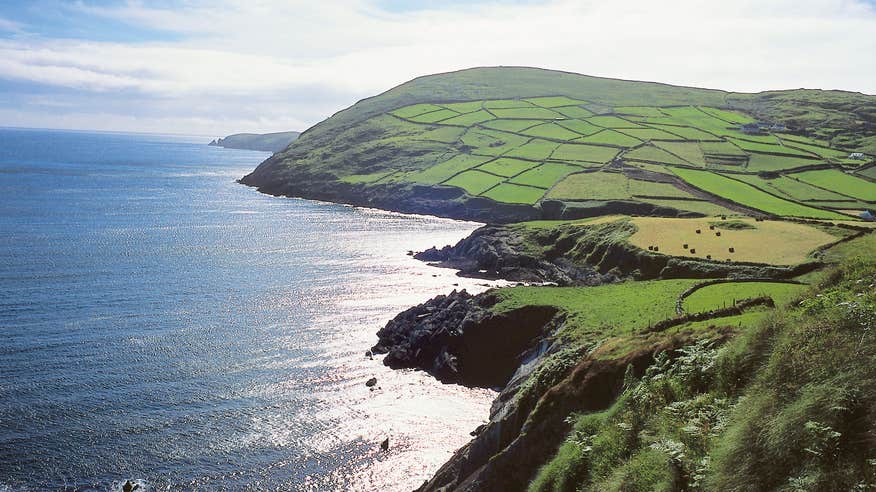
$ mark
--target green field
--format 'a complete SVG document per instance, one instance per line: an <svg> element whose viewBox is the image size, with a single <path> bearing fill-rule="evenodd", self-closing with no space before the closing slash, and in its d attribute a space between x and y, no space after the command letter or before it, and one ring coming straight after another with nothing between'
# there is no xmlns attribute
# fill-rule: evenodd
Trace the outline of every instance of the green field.
<svg viewBox="0 0 876 492"><path fill-rule="evenodd" d="M567 324L559 335L565 338L577 338L592 334L627 333L647 328L650 324L675 316L675 299L685 290L695 284L695 279L634 282L593 287L549 287L514 287L493 291L500 300L492 309L497 312L507 312L521 307L534 305L554 306L568 313Z"/></svg>
<svg viewBox="0 0 876 492"><path fill-rule="evenodd" d="M539 165L537 162L508 158L500 158L482 165L477 168L479 170L506 177L513 176Z"/></svg>
<svg viewBox="0 0 876 492"><path fill-rule="evenodd" d="M586 172L588 173L573 174L556 184L549 194L550 198L570 200L619 200L630 199L638 195L668 197L690 197L690 195L670 184L631 179L621 173L613 172Z"/></svg>
<svg viewBox="0 0 876 492"><path fill-rule="evenodd" d="M876 201L876 184L843 172L838 170L815 170L792 174L791 176L807 183L817 186L829 189L836 190L842 194L866 201Z"/></svg>
<svg viewBox="0 0 876 492"><path fill-rule="evenodd" d="M498 119L486 122L482 126L498 130L513 132L519 132L528 128L543 124L543 120L525 120L527 119L515 120Z"/></svg>
<svg viewBox="0 0 876 492"><path fill-rule="evenodd" d="M512 119L555 119L564 117L561 114L549 109L537 107L531 107L527 108L493 109L489 109L497 118Z"/></svg>
<svg viewBox="0 0 876 492"><path fill-rule="evenodd" d="M548 158L560 144L555 142L537 139L533 139L525 144L511 150L504 154L511 157L516 157L533 160L542 161Z"/></svg>
<svg viewBox="0 0 876 492"><path fill-rule="evenodd" d="M446 161L414 174L410 177L413 181L426 184L437 184L452 177L457 174L484 163L491 159L490 157L473 156L465 154L459 154Z"/></svg>
<svg viewBox="0 0 876 492"><path fill-rule="evenodd" d="M527 135L565 141L572 140L580 137L582 135L555 123L546 123L526 129L520 133Z"/></svg>
<svg viewBox="0 0 876 492"><path fill-rule="evenodd" d="M821 201L844 200L849 198L840 194L813 186L797 179L792 175L769 179L763 178L757 175L735 175L737 179L744 181L761 189L775 193L784 195L798 201Z"/></svg>
<svg viewBox="0 0 876 492"><path fill-rule="evenodd" d="M621 147L631 147L640 144L641 140L632 137L611 129L606 129L599 132L575 140L575 142L611 145Z"/></svg>
<svg viewBox="0 0 876 492"><path fill-rule="evenodd" d="M690 184L695 187L737 203L775 215L782 216L828 219L847 219L850 217L831 211L818 209L778 198L752 186L712 172L681 168L672 168L673 172Z"/></svg>
<svg viewBox="0 0 876 492"><path fill-rule="evenodd" d="M503 183L482 194L482 196L501 202L510 203L533 204L539 200L545 193L545 189L519 185L511 183Z"/></svg>
<svg viewBox="0 0 876 492"><path fill-rule="evenodd" d="M482 110L464 114L440 121L441 124L450 125L468 127L472 125L494 119L493 115L486 111Z"/></svg>
<svg viewBox="0 0 876 492"><path fill-rule="evenodd" d="M689 313L696 313L714 310L732 306L739 301L764 296L770 296L777 306L783 306L801 294L807 289L807 285L775 282L731 282L711 285L698 289L683 300L683 309Z"/></svg>
<svg viewBox="0 0 876 492"><path fill-rule="evenodd" d="M510 180L511 183L515 183L529 185L547 189L566 176L572 173L582 171L580 167L565 164L548 162L515 177Z"/></svg>
<svg viewBox="0 0 876 492"><path fill-rule="evenodd" d="M461 188L473 195L478 195L492 187L502 182L504 178L475 170L470 170L457 175L442 184Z"/></svg>
<svg viewBox="0 0 876 492"><path fill-rule="evenodd" d="M598 163L605 163L610 161L618 154L618 150L614 148L579 144L561 144L556 149L551 157L556 160L582 161Z"/></svg>
<svg viewBox="0 0 876 492"><path fill-rule="evenodd" d="M750 154L746 170L751 172L766 171L775 171L786 170L804 166L808 166L820 163L822 161L799 157L783 156L777 156L761 154Z"/></svg>
<svg viewBox="0 0 876 492"><path fill-rule="evenodd" d="M693 142L655 142L654 145L682 158L687 162L691 164L704 167L706 164L704 155L699 145Z"/></svg>
<svg viewBox="0 0 876 492"><path fill-rule="evenodd" d="M515 77L462 82L468 75L494 73L493 69L480 69L433 77L427 80L454 79L454 86L434 86L425 79L412 82L412 87L425 83L435 90L403 90L408 96L401 98L391 91L357 105L350 111L340 113L303 136L294 146L297 166L332 169L328 176L367 188L387 184L416 183L428 185L458 185L469 194L500 183L475 173L456 176L492 158L511 158L529 162L512 166L503 160L483 166L483 171L508 179L532 169L521 179L537 182L539 187L550 188L566 176L565 162L591 168L619 165L611 162L619 155L631 163L646 161L671 166L688 166L750 173L787 170L829 158L839 163L846 152L824 147L829 140L793 135L781 134L785 145L774 135L743 135L737 125L753 120L748 114L733 109L727 95L687 88L668 88L657 93L638 83L619 83L626 88L620 92L605 90L620 82L600 81L569 75L575 82L543 85L533 80L546 80L547 73L520 69L498 69L495 73L515 73ZM344 134L326 147L321 129L334 128ZM512 194L492 193L492 199L520 203ZM691 203L686 210L711 208L702 203ZM359 121L360 107L374 107ZM834 203L835 197L827 193L815 196ZM503 90L491 93L494 82L501 85ZM802 193L785 190L788 195L798 199ZM550 88L550 95L533 96ZM348 121L339 127L333 126L336 121ZM550 176L556 176L556 182L547 182ZM469 89L458 92L459 84ZM762 152L783 154L775 157ZM540 163L549 165L535 170Z"/></svg>
<svg viewBox="0 0 876 492"><path fill-rule="evenodd" d="M674 164L683 165L688 164L687 162L661 148L650 145L646 145L627 152L624 156L625 159L636 160L668 164Z"/></svg>

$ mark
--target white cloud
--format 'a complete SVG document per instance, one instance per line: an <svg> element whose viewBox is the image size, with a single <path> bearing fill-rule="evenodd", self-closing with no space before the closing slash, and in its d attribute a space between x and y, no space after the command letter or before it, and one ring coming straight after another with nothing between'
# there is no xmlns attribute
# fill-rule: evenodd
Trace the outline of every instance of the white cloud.
<svg viewBox="0 0 876 492"><path fill-rule="evenodd" d="M239 124L287 124L290 119L307 126L358 100L419 75L482 65L530 65L601 75L745 91L803 87L836 88L876 93L876 63L870 53L876 52L876 14L870 6L857 0L741 0L734 2L683 0L673 2L562 0L541 4L500 5L494 2L406 12L383 12L367 0L311 1L231 1L188 2L178 10L160 10L135 2L112 8L77 5L73 7L126 24L181 33L184 40L164 43L123 44L44 39L0 41L0 77L93 92L98 104L100 94L124 91L178 103L179 127L195 118L216 119L218 128L235 122L234 114L217 114L192 102L220 98L275 115L279 112L295 116L258 122L238 111ZM246 129L279 130L287 128L272 126Z"/></svg>

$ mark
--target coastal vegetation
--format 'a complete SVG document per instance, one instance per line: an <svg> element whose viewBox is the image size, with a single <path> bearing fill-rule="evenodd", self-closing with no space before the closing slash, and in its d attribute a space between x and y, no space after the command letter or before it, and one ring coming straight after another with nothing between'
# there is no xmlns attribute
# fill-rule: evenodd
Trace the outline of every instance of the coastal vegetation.
<svg viewBox="0 0 876 492"><path fill-rule="evenodd" d="M475 295L454 291L402 312L380 330L374 349L388 366L424 369L443 381L501 389L488 421L421 490L823 490L876 488L875 448L871 439L876 384L870 359L876 355L875 325L876 240L865 212L875 205L876 97L835 91L784 91L748 94L609 79L527 68L481 68L420 78L363 101L304 132L299 140L266 161L241 181L271 193L491 222L458 243L417 253L416 258L459 270L461 275L506 279L519 284Z"/></svg>

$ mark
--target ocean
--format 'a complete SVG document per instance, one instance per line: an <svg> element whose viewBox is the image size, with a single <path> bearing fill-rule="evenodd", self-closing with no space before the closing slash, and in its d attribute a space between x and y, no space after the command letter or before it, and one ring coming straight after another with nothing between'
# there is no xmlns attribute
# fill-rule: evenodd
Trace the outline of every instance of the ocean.
<svg viewBox="0 0 876 492"><path fill-rule="evenodd" d="M480 292L486 284L413 260L406 252L453 243L474 230L478 224L268 196L234 182L267 157L266 153L208 147L209 138L134 134L12 129L0 129L0 491L39 490L118 490L129 479L149 490L409 490L422 484L487 418L493 391L441 384L420 371L392 371L364 354L376 341L375 332L399 311L457 287ZM378 389L370 390L364 382L376 376ZM391 439L388 452L378 449L385 437Z"/></svg>

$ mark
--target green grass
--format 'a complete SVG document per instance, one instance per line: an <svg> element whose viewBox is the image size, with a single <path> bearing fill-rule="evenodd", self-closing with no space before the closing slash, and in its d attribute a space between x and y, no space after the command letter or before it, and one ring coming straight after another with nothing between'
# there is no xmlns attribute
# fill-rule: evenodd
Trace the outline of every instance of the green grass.
<svg viewBox="0 0 876 492"><path fill-rule="evenodd" d="M408 118L411 121L421 123L435 123L458 115L457 112L446 109L437 109L439 110L426 113L416 116Z"/></svg>
<svg viewBox="0 0 876 492"><path fill-rule="evenodd" d="M672 168L673 172L690 184L695 187L743 205L775 215L782 216L828 219L847 219L848 217L835 212L819 209L788 201L769 194L747 184L711 172L682 168Z"/></svg>
<svg viewBox="0 0 876 492"><path fill-rule="evenodd" d="M549 194L550 198L570 200L625 200L637 195L677 197L689 197L690 195L670 184L653 182L631 179L620 173L604 172L588 172L569 176L555 186Z"/></svg>
<svg viewBox="0 0 876 492"><path fill-rule="evenodd" d="M549 96L545 97L527 98L526 101L538 106L546 108L554 108L564 106L577 106L585 103L585 101L573 99L565 96Z"/></svg>
<svg viewBox="0 0 876 492"><path fill-rule="evenodd" d="M783 146L776 144L772 144L753 142L736 138L730 139L733 143L744 151L795 156L811 156L811 154L807 152L793 148Z"/></svg>
<svg viewBox="0 0 876 492"><path fill-rule="evenodd" d="M665 117L666 115L660 109L655 107L638 106L636 107L615 107L614 110L617 114L647 117Z"/></svg>
<svg viewBox="0 0 876 492"><path fill-rule="evenodd" d="M798 148L804 151L816 154L826 159L841 160L845 159L850 154L848 152L837 149L826 148L824 147L806 144L792 141L787 143L786 146Z"/></svg>
<svg viewBox="0 0 876 492"><path fill-rule="evenodd" d="M444 125L450 125L467 127L490 120L495 119L488 111L481 110L441 120L437 123Z"/></svg>
<svg viewBox="0 0 876 492"><path fill-rule="evenodd" d="M525 306L554 306L569 313L566 326L560 333L561 337L577 338L589 334L598 334L603 337L613 333L627 333L647 328L648 324L675 317L675 299L685 290L695 284L698 280L673 280L630 282L592 287L512 287L493 291L500 301L491 309L497 312L506 312Z"/></svg>
<svg viewBox="0 0 876 492"><path fill-rule="evenodd" d="M702 142L699 144L702 151L705 155L723 155L744 156L747 154L731 142Z"/></svg>
<svg viewBox="0 0 876 492"><path fill-rule="evenodd" d="M738 175L737 178L762 189L776 193L785 195L795 200L800 201L818 200L820 201L843 200L848 198L842 195L826 190L812 186L791 176L782 176L772 179L766 179L756 175Z"/></svg>
<svg viewBox="0 0 876 492"><path fill-rule="evenodd" d="M569 118L586 118L594 115L594 113L586 109L579 106L569 106L565 107L552 108L559 113Z"/></svg>
<svg viewBox="0 0 876 492"><path fill-rule="evenodd" d="M747 170L755 172L762 171L778 171L791 169L804 166L808 166L821 163L820 161L805 158L785 156L776 156L761 154L750 154L748 163Z"/></svg>
<svg viewBox="0 0 876 492"><path fill-rule="evenodd" d="M872 179L876 180L876 166L872 167L870 167L866 169L859 171L858 174L868 177Z"/></svg>
<svg viewBox="0 0 876 492"><path fill-rule="evenodd" d="M853 197L861 200L876 201L876 184L843 172L838 170L818 170L792 174L791 176L807 183L829 189L837 191L845 195Z"/></svg>
<svg viewBox="0 0 876 492"><path fill-rule="evenodd" d="M462 114L475 112L481 110L483 105L483 101L471 101L473 102L451 103L444 103L440 105L443 107L455 111Z"/></svg>
<svg viewBox="0 0 876 492"><path fill-rule="evenodd" d="M623 159L648 161L653 162L671 164L688 164L687 162L675 156L660 148L650 145L645 145L645 146L634 149L625 153Z"/></svg>
<svg viewBox="0 0 876 492"><path fill-rule="evenodd" d="M578 144L561 144L556 149L551 157L557 160L582 161L600 163L605 163L609 162L620 152L615 148Z"/></svg>
<svg viewBox="0 0 876 492"><path fill-rule="evenodd" d="M643 126L634 122L614 116L594 116L587 119L587 121L593 124L607 128L617 129L620 128L643 128Z"/></svg>
<svg viewBox="0 0 876 492"><path fill-rule="evenodd" d="M762 296L770 296L777 306L784 306L798 296L805 292L808 287L804 285L773 282L733 282L731 283L723 283L707 286L694 291L691 295L684 299L683 307L687 313L696 313L714 310L732 306L736 302Z"/></svg>
<svg viewBox="0 0 876 492"><path fill-rule="evenodd" d="M708 132L695 128L683 126L674 126L649 123L649 126L666 131L679 136L685 139L695 141L715 141L718 137Z"/></svg>
<svg viewBox="0 0 876 492"><path fill-rule="evenodd" d="M603 128L599 127L578 119L573 119L569 120L561 120L556 123L583 136L591 135L603 130Z"/></svg>
<svg viewBox="0 0 876 492"><path fill-rule="evenodd" d="M380 172L362 175L352 175L344 177L340 181L353 184L362 184L373 183L378 181L394 173L394 171L384 171Z"/></svg>
<svg viewBox="0 0 876 492"><path fill-rule="evenodd" d="M543 188L549 188L561 179L571 173L582 171L580 167L557 163L548 162L539 166L511 179L510 182L540 187Z"/></svg>
<svg viewBox="0 0 876 492"><path fill-rule="evenodd" d="M531 107L527 108L493 109L489 110L498 118L507 119L554 119L563 117L561 114L549 109L537 107Z"/></svg>
<svg viewBox="0 0 876 492"><path fill-rule="evenodd" d="M503 183L482 194L482 196L501 202L509 203L532 204L536 203L544 194L546 190L527 186L522 186L511 183Z"/></svg>
<svg viewBox="0 0 876 492"><path fill-rule="evenodd" d="M700 110L710 115L737 125L756 122L755 120L749 116L736 112L730 111L709 107L699 107Z"/></svg>
<svg viewBox="0 0 876 492"><path fill-rule="evenodd" d="M472 147L472 153L483 155L497 156L505 153L527 142L529 138L499 131L471 128L461 137L461 142L465 145Z"/></svg>
<svg viewBox="0 0 876 492"><path fill-rule="evenodd" d="M682 140L682 138L678 136L659 129L644 128L642 129L621 129L620 132L634 137L641 140Z"/></svg>
<svg viewBox="0 0 876 492"><path fill-rule="evenodd" d="M507 177L513 176L539 165L537 162L508 158L503 157L486 163L478 167L478 170L484 171Z"/></svg>
<svg viewBox="0 0 876 492"><path fill-rule="evenodd" d="M539 139L535 139L519 147L512 149L504 155L511 157L517 157L534 160L541 161L549 157L551 154L559 145L558 143Z"/></svg>
<svg viewBox="0 0 876 492"><path fill-rule="evenodd" d="M524 100L517 100L502 99L498 100L488 100L483 102L483 107L489 109L517 108L533 107L532 104Z"/></svg>
<svg viewBox="0 0 876 492"><path fill-rule="evenodd" d="M490 157L475 156L464 154L459 154L441 163L414 174L408 178L412 181L427 184L438 184L463 171L465 171L479 165L491 159Z"/></svg>
<svg viewBox="0 0 876 492"><path fill-rule="evenodd" d="M527 135L565 141L574 139L580 137L579 134L555 123L551 122L535 126L521 132L522 133Z"/></svg>
<svg viewBox="0 0 876 492"><path fill-rule="evenodd" d="M502 182L504 178L475 170L470 170L457 175L441 184L462 188L471 195L479 195L488 189Z"/></svg>
<svg viewBox="0 0 876 492"><path fill-rule="evenodd" d="M465 133L466 129L458 127L452 127L440 126L430 130L425 131L417 137L420 140L435 141L445 143L453 143L459 140L461 136Z"/></svg>
<svg viewBox="0 0 876 492"><path fill-rule="evenodd" d="M620 147L631 147L640 144L642 141L614 130L606 129L594 134L577 139L575 142L599 144L612 145Z"/></svg>
<svg viewBox="0 0 876 492"><path fill-rule="evenodd" d="M391 113L402 118L411 118L426 113L439 110L442 108L433 104L416 104L414 105L407 106L391 111Z"/></svg>
<svg viewBox="0 0 876 492"><path fill-rule="evenodd" d="M706 164L703 152L698 144L694 142L655 142L654 145L680 157L690 164L704 167Z"/></svg>
<svg viewBox="0 0 876 492"><path fill-rule="evenodd" d="M514 132L519 132L524 129L545 123L543 120L513 120L497 119L483 123L482 126L493 129Z"/></svg>
<svg viewBox="0 0 876 492"><path fill-rule="evenodd" d="M718 135L731 135L736 132L734 124L722 120L708 114L694 107L675 107L671 108L663 108L664 112L693 127L699 129Z"/></svg>

